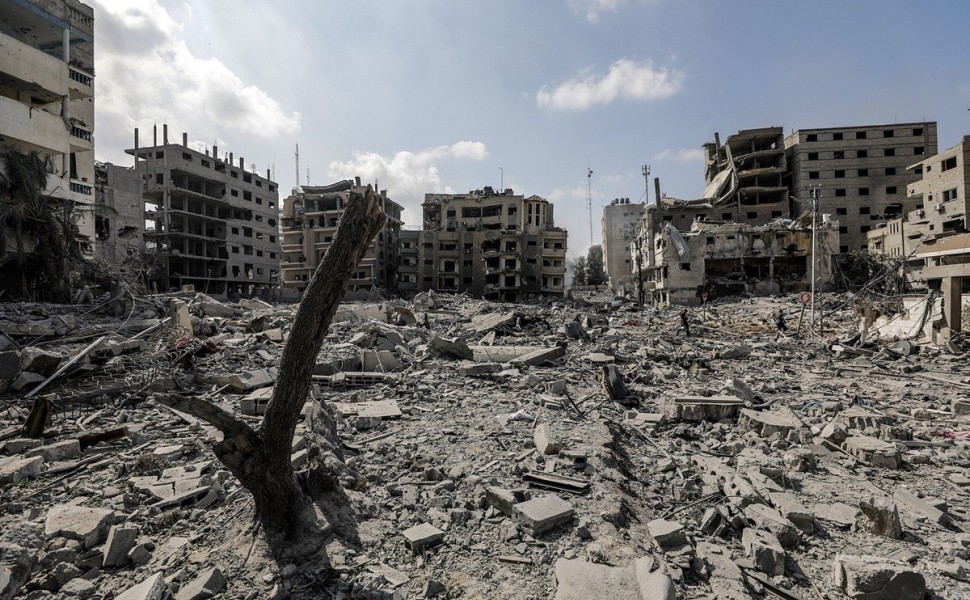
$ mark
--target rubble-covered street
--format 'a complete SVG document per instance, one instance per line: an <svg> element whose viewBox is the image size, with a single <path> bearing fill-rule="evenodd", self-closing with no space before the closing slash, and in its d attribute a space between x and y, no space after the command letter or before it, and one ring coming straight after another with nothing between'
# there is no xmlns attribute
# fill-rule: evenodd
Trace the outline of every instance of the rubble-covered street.
<svg viewBox="0 0 970 600"><path fill-rule="evenodd" d="M419 293L414 303L342 304L316 363L313 397L335 410L347 468L339 476L356 514L330 517L336 531L327 551L339 575L332 598L618 598L949 599L970 597L970 367L956 342L943 349L907 341L858 343L857 313L848 294L823 296L824 336L810 336L797 296L721 301L690 311L691 338L680 329L679 308L637 311L603 297L541 305L499 304L458 296ZM255 525L252 498L212 453L218 430L156 401L157 395L178 392L203 397L257 426L268 401L296 307L248 300L228 304L196 292L78 305L5 304L0 314L0 598L111 598L131 600L310 597L319 574L272 561ZM298 473L312 454L301 422L292 450ZM788 333L779 336L775 323L779 308L787 314Z"/></svg>

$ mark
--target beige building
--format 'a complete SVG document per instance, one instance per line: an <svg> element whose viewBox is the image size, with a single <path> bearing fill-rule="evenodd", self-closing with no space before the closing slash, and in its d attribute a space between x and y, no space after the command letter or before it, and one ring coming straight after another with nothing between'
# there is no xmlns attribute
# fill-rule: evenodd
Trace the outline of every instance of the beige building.
<svg viewBox="0 0 970 600"><path fill-rule="evenodd" d="M360 184L359 179L342 181L326 186L304 186L283 201L283 245L282 282L284 289L302 293L333 240L353 187ZM351 290L394 289L396 284L402 207L388 198L386 190L382 190L379 195L387 220L385 227L371 243L350 281Z"/></svg>
<svg viewBox="0 0 970 600"><path fill-rule="evenodd" d="M645 204L631 204L629 198L618 198L603 208L601 220L601 235L604 266L611 288L616 291L625 286L629 289L630 278L633 272L633 255L630 250L635 241L640 221L644 212Z"/></svg>
<svg viewBox="0 0 970 600"><path fill-rule="evenodd" d="M918 178L907 186L907 197L914 208L903 216L889 221L878 229L869 232L868 243L870 252L902 258L910 281L922 285L923 281L919 271L925 262L923 254L930 252L936 241L970 231L970 204L967 199L970 192L970 136L964 136L960 144L911 165L906 170Z"/></svg>
<svg viewBox="0 0 970 600"><path fill-rule="evenodd" d="M810 191L813 186L822 186L818 210L823 214L832 214L840 222L840 253L868 250L867 235L869 231L916 208L919 199L907 194L907 186L918 179L920 175L906 168L937 152L937 127L935 122L908 123L797 130L785 139L789 165L791 193L800 201L802 209L810 209Z"/></svg>
<svg viewBox="0 0 970 600"><path fill-rule="evenodd" d="M148 266L145 262L145 200L142 194L142 177L134 168L120 166L109 163L95 163L95 257L103 271L119 275L130 281L140 276L142 271Z"/></svg>
<svg viewBox="0 0 970 600"><path fill-rule="evenodd" d="M77 244L85 257L94 258L95 221L94 216L94 15L91 7L75 0L0 0L0 143L9 144L23 152L36 151L45 163L49 174L46 194L64 201L79 229ZM0 278L9 281L21 275L8 271L12 264L0 269ZM14 249L8 246L0 255L0 264L5 255ZM13 244L13 236L7 236L8 244Z"/></svg>
<svg viewBox="0 0 970 600"><path fill-rule="evenodd" d="M466 292L476 297L513 302L526 299L530 296L563 296L564 290L567 232L554 226L553 204L538 196L524 197L508 189L498 192L487 187L465 194L425 194L423 229L402 231L399 285L402 292L437 291Z"/></svg>
<svg viewBox="0 0 970 600"><path fill-rule="evenodd" d="M236 161L232 153L219 158L218 147L202 153L188 147L188 136L183 132L181 144L168 142L167 125L163 125L160 144L157 127L153 128L152 145L139 146L139 130L135 128L134 147L125 151L134 157L134 172L145 202L145 238L147 259L151 265L148 284L160 290L169 290L189 283L204 293L248 296L269 294L278 283L280 263L279 196L277 183L247 168L243 156Z"/></svg>

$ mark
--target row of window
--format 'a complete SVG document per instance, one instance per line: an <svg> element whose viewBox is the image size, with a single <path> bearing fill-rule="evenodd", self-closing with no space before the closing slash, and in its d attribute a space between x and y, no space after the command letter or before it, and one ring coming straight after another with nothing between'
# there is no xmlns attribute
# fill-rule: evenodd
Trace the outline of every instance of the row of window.
<svg viewBox="0 0 970 600"><path fill-rule="evenodd" d="M834 178L845 178L850 171L843 169L832 171L832 173ZM871 170L867 168L855 170L857 177L869 177ZM814 180L821 179L822 171L809 171L808 176L810 180ZM892 167L885 169L885 175L890 176L896 175L896 168Z"/></svg>
<svg viewBox="0 0 970 600"><path fill-rule="evenodd" d="M901 137L908 135L915 136L924 136L924 129L920 127L909 129L886 129L882 131L881 138L894 138L898 136ZM869 132L865 131L856 131L854 132L833 132L829 139L832 141L840 141L846 139L867 139ZM819 141L819 134L806 134L806 142L815 142ZM874 132L874 137L878 137L878 133Z"/></svg>
<svg viewBox="0 0 970 600"><path fill-rule="evenodd" d="M870 196L870 187L861 187L856 189L856 194L860 196ZM896 186L886 186L885 191L886 195L894 195L899 194L898 187ZM843 188L836 188L834 192L835 197L843 197L847 196L847 189Z"/></svg>
<svg viewBox="0 0 970 600"><path fill-rule="evenodd" d="M242 235L245 237L254 237L261 240L264 239L264 234L258 231L254 232L252 228L244 227L242 230ZM236 227L231 227L230 230L233 235L240 235L240 229ZM268 235L270 243L276 243L277 239L276 235Z"/></svg>
<svg viewBox="0 0 970 600"><path fill-rule="evenodd" d="M831 160L843 160L849 158L853 158L852 151L838 150L832 152ZM904 156L903 152L904 148L886 148L882 150L882 157ZM869 149L861 149L853 152L855 152L854 158L870 158ZM825 160L830 157L821 158L820 152L809 152L807 155L807 160ZM925 155L925 146L914 146L912 155L916 156ZM872 156L878 156L875 149Z"/></svg>
<svg viewBox="0 0 970 600"><path fill-rule="evenodd" d="M215 171L225 173L227 169L227 163L216 159L215 162ZM253 177L251 173L242 170L242 178L245 183L253 183ZM212 168L211 161L207 158L200 158L200 163L203 168ZM181 158L187 162L193 162L193 155L184 151ZM234 168L229 168L230 177L238 179L240 172ZM164 159L164 151L155 151L155 159ZM272 183L267 184L270 192L276 192L276 184ZM258 176L255 180L256 187L262 187L262 181Z"/></svg>
<svg viewBox="0 0 970 600"><path fill-rule="evenodd" d="M255 256L260 257L264 257L265 254L268 254L269 259L274 259L278 256L275 252L271 252L265 253L263 250L255 250ZM254 255L254 249L250 246L242 246L242 253L246 255ZM235 254L240 254L240 246L231 246L231 252Z"/></svg>

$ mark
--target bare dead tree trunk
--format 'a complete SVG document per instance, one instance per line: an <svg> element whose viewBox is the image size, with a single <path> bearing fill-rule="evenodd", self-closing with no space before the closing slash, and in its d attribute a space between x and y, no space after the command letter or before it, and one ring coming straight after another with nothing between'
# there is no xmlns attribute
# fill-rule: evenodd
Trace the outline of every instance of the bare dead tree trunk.
<svg viewBox="0 0 970 600"><path fill-rule="evenodd" d="M217 406L197 398L172 395L158 398L162 403L205 420L222 431L225 438L214 446L215 454L253 495L256 514L271 544L307 555L316 551L310 547L293 548L314 537L318 547L323 541L315 522L311 500L299 485L291 461L291 448L297 422L310 390L313 369L323 341L352 275L370 243L386 221L377 196L370 186L353 190L333 242L309 283L299 306L284 349L274 394L258 431Z"/></svg>

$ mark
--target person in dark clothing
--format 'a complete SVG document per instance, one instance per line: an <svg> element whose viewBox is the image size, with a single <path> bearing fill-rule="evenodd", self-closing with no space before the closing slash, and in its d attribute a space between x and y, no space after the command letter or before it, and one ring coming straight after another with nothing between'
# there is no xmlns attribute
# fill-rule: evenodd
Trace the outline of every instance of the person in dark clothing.
<svg viewBox="0 0 970 600"><path fill-rule="evenodd" d="M688 316L688 312L686 308L685 308L680 312L681 326L685 331L687 339L690 337L690 329Z"/></svg>
<svg viewBox="0 0 970 600"><path fill-rule="evenodd" d="M785 319L785 315L783 309L779 308L775 314L776 326L777 326L778 332L776 336L776 341L781 335L785 335L787 331L787 327Z"/></svg>

